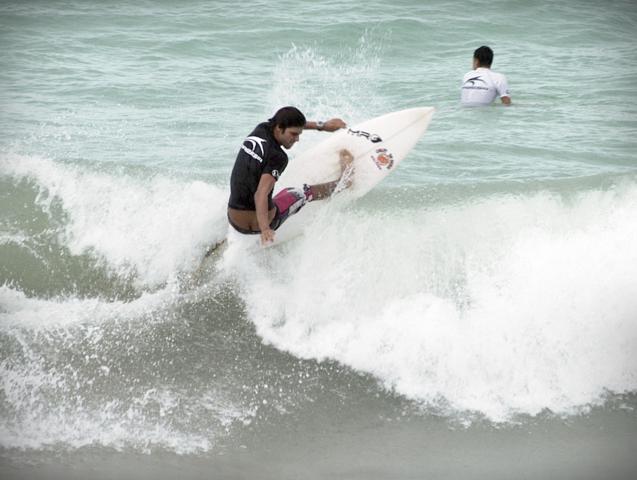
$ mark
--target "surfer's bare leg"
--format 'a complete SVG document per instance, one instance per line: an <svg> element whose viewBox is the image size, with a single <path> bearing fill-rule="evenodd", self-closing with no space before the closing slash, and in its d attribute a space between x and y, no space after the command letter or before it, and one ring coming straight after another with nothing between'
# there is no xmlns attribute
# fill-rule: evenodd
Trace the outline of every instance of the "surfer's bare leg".
<svg viewBox="0 0 637 480"><path fill-rule="evenodd" d="M346 149L339 150L339 161L341 169L341 174L339 179L326 183L311 185L310 187L312 194L312 200L320 200L330 197L340 183L345 188L349 188L352 182L353 162L354 159L352 154Z"/></svg>

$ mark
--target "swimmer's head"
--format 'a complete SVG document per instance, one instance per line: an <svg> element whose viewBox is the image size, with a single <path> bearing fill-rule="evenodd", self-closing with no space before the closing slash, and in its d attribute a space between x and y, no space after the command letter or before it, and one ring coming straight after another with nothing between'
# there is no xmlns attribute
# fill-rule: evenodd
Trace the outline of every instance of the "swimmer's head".
<svg viewBox="0 0 637 480"><path fill-rule="evenodd" d="M474 51L473 60L474 58L474 68L483 67L490 68L492 64L493 60L494 54L491 48L487 46L482 46Z"/></svg>

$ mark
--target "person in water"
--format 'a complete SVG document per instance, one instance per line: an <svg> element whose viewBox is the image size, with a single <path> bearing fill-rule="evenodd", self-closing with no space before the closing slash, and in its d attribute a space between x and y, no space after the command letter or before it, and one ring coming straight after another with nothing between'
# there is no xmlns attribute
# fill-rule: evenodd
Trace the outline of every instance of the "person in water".
<svg viewBox="0 0 637 480"><path fill-rule="evenodd" d="M351 165L353 158L350 152L344 149L340 151L341 178L327 183L312 185L305 185L301 188L286 187L273 197L274 186L288 164L288 157L283 149L289 149L298 141L303 129L315 129L321 131L333 132L346 126L345 122L336 117L325 122L308 122L302 112L293 106L280 108L267 122L260 123L243 142L237 155L230 179L230 194L227 213L229 224L237 231L243 234L260 234L262 245L274 241L275 232L290 216L296 213L308 202L329 197L343 179L347 188L350 184Z"/></svg>
<svg viewBox="0 0 637 480"><path fill-rule="evenodd" d="M474 51L473 60L473 69L464 75L461 90L461 103L465 106L480 106L489 105L499 96L503 105L511 105L511 98L506 77L503 74L494 72L490 69L493 61L494 54L491 48L487 46L482 46Z"/></svg>

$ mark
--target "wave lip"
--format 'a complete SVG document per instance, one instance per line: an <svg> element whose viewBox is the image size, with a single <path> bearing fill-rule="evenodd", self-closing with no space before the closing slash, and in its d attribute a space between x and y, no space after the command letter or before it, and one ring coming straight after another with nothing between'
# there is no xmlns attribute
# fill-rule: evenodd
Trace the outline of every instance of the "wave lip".
<svg viewBox="0 0 637 480"><path fill-rule="evenodd" d="M61 208L64 218L54 220L62 225L59 241L74 255L90 254L121 277L133 276L140 286L158 286L181 272L193 270L201 254L214 238L224 236L227 228L225 218L225 204L227 196L224 191L200 181L188 182L157 176L148 180L89 171L43 158L8 155L3 163L2 174L15 179L33 182L38 192L36 204L53 219L57 207Z"/></svg>

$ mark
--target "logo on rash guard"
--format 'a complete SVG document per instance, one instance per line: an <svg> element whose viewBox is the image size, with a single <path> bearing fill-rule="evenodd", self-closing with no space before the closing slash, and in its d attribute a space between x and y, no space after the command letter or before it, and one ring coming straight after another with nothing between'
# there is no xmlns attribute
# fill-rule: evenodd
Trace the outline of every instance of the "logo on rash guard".
<svg viewBox="0 0 637 480"><path fill-rule="evenodd" d="M245 139L241 149L253 158L260 162L264 162L262 156L264 153L264 149L263 144L266 143L266 140L256 136L250 136ZM260 156L255 150L257 146L257 144L261 152Z"/></svg>
<svg viewBox="0 0 637 480"><path fill-rule="evenodd" d="M271 174L274 178L278 180L278 179L280 175L279 171L275 169L276 170L272 170Z"/></svg>
<svg viewBox="0 0 637 480"><path fill-rule="evenodd" d="M486 83L480 76L476 76L468 79L465 82L465 84L469 83L473 86L477 81L487 84Z"/></svg>
<svg viewBox="0 0 637 480"><path fill-rule="evenodd" d="M490 90L486 85L487 85L486 81L481 78L480 76L476 76L468 79L465 81L462 87L463 90ZM476 85L476 82L480 82L485 85Z"/></svg>

